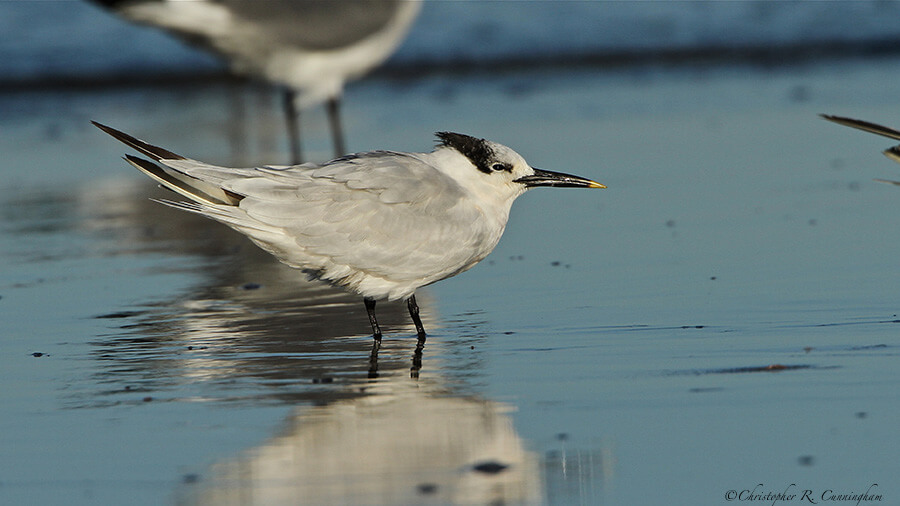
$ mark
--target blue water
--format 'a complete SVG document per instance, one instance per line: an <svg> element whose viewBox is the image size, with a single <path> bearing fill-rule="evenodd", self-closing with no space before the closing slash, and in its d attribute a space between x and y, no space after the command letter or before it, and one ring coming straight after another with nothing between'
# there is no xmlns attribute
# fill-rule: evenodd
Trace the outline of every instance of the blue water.
<svg viewBox="0 0 900 506"><path fill-rule="evenodd" d="M846 114L899 127L900 63L889 57L836 63L825 60L767 69L746 66L553 70L364 81L348 90L345 107L351 149L429 150L433 130L457 130L507 143L537 167L580 174L607 184L606 191L537 189L517 201L506 234L494 253L473 270L420 291L418 296L429 337L414 375L415 336L401 303L379 305L386 338L374 362L364 309L357 297L308 283L224 227L156 205L147 198L166 196L120 160L123 148L87 123L97 119L185 155L220 163L282 162L286 154L276 97L266 88L218 84L16 93L0 95L0 218L0 502L12 504L227 504L237 497L271 504L296 497L343 503L423 503L668 504L721 504L745 490L854 493L874 490L889 505L897 496L898 342L897 189L872 178L895 178L899 167L878 153L893 141L824 122L817 113ZM319 112L310 112L309 151L323 159L331 148ZM864 4L853 9L890 9L894 4Z"/></svg>

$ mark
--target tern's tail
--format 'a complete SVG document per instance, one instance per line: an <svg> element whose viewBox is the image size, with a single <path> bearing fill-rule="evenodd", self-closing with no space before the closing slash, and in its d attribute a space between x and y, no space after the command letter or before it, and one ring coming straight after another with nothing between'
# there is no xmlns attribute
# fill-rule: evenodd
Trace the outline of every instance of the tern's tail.
<svg viewBox="0 0 900 506"><path fill-rule="evenodd" d="M129 155L124 156L126 161L158 182L164 187L200 204L215 204L236 205L243 197L216 184L224 178L215 176L212 172L215 168L179 155L162 148L154 146L108 126L92 121L94 125L118 140L149 157L159 164L137 157ZM201 169L204 173L202 178L191 173L199 171L190 169Z"/></svg>

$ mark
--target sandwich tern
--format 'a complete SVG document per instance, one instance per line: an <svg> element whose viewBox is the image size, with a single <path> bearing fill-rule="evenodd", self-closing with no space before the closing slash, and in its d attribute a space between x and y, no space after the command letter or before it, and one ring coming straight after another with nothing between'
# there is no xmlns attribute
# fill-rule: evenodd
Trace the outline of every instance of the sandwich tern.
<svg viewBox="0 0 900 506"><path fill-rule="evenodd" d="M900 140L900 131L881 125L861 120L838 116L822 114L820 116L827 120L840 124L897 140ZM886 156L896 162L900 163L900 145L896 145L883 151ZM900 181L880 179L875 179L876 181L900 186Z"/></svg>
<svg viewBox="0 0 900 506"><path fill-rule="evenodd" d="M192 45L212 52L224 58L235 73L261 78L284 87L283 103L293 164L302 162L299 111L320 103L326 103L336 157L344 154L344 136L340 121L340 98L346 81L362 77L389 57L406 36L420 9L420 0L356 0L350 1L316 0L92 0L131 21L164 29Z"/></svg>
<svg viewBox="0 0 900 506"><path fill-rule="evenodd" d="M375 151L347 155L325 163L236 169L216 166L187 158L93 121L96 126L149 159L126 155L125 160L165 187L185 197L188 201L160 200L163 204L214 219L248 236L250 240L285 263L315 278L362 295L376 344L382 336L375 314L376 299L405 299L420 342L424 342L425 334L415 297L415 289L464 272L486 257L495 247L504 231L513 201L531 187L606 188L600 183L578 176L532 168L518 153L503 145L480 138L449 132L437 132L438 144L430 153Z"/></svg>

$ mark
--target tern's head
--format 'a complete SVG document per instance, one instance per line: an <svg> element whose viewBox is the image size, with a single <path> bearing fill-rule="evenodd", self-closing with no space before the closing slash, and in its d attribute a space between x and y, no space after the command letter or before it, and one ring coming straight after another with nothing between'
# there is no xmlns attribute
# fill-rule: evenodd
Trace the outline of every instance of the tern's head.
<svg viewBox="0 0 900 506"><path fill-rule="evenodd" d="M451 132L438 132L439 148L448 148L463 156L471 164L463 164L462 173L455 171L451 175L464 184L470 182L487 191L493 189L514 198L529 188L541 186L587 188L605 188L604 185L583 177L537 169L529 165L523 157L507 146L483 139Z"/></svg>

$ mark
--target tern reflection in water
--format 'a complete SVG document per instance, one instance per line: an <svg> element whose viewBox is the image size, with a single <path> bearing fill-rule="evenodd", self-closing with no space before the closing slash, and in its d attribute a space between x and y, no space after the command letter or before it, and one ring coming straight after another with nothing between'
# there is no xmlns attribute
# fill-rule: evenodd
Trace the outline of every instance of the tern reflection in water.
<svg viewBox="0 0 900 506"><path fill-rule="evenodd" d="M539 458L526 449L508 414L509 406L477 398L448 396L445 390L432 381L412 382L401 375L386 376L373 384L369 396L345 400L310 408L299 408L290 416L282 433L232 459L214 465L209 471L195 474L181 486L179 504L192 505L258 504L263 505L298 504L538 504L542 496Z"/></svg>

